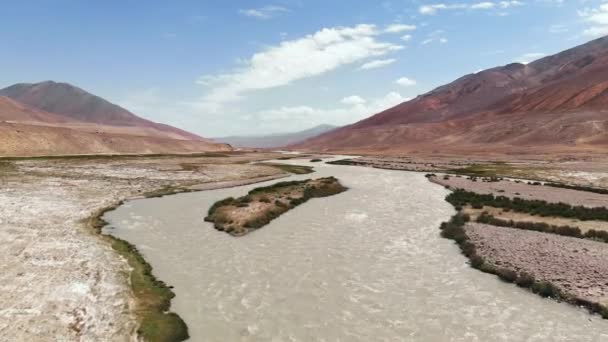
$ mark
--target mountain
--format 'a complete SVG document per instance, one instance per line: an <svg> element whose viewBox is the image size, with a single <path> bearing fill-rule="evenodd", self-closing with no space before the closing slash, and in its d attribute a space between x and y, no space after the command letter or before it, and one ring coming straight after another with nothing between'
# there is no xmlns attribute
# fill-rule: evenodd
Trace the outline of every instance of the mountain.
<svg viewBox="0 0 608 342"><path fill-rule="evenodd" d="M291 146L296 149L311 150L356 151L383 153L414 152L465 152L469 151L490 152L522 152L608 150L608 38L604 37L554 55L540 59L527 65L515 63L467 75L416 98L356 123Z"/></svg>
<svg viewBox="0 0 608 342"><path fill-rule="evenodd" d="M0 122L31 122L50 123L65 123L70 121L67 118L40 110L23 104L6 97L0 95Z"/></svg>
<svg viewBox="0 0 608 342"><path fill-rule="evenodd" d="M134 127L134 135L141 135L163 137L169 137L174 139L195 140L201 140L200 136L167 125L155 123L139 117L125 109L70 84L51 81L36 83L24 83L16 84L0 90L0 96L4 96L19 102L47 112L60 114L75 121L107 126L126 127Z"/></svg>
<svg viewBox="0 0 608 342"><path fill-rule="evenodd" d="M266 136L235 136L213 139L216 141L229 144L234 147L247 148L245 147L254 148L276 148L296 144L319 135L333 130L337 128L336 126L328 125L320 125L303 131L288 133L268 135Z"/></svg>
<svg viewBox="0 0 608 342"><path fill-rule="evenodd" d="M216 143L179 129L167 125L155 123L141 118L130 112L101 98L68 84L49 81L35 84L19 84L0 90L0 156L47 155L69 154L124 153L182 153L231 150L230 146Z"/></svg>

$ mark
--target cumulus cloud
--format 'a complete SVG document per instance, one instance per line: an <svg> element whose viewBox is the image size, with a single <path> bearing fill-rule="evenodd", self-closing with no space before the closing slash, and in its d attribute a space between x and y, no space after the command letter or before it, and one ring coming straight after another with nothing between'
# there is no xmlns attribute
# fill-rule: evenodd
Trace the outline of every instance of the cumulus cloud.
<svg viewBox="0 0 608 342"><path fill-rule="evenodd" d="M417 84L418 83L414 80L407 77L401 77L394 82L397 84L406 87L413 86Z"/></svg>
<svg viewBox="0 0 608 342"><path fill-rule="evenodd" d="M343 125L353 123L406 101L410 99L402 97L399 93L391 92L382 97L369 100L366 100L358 96L350 96L341 100L342 106L331 108L319 108L308 106L302 106L282 107L258 112L253 115L256 123L259 123L261 129L270 132L282 132L288 130L301 130L302 127L310 127L321 124L326 124Z"/></svg>
<svg viewBox="0 0 608 342"><path fill-rule="evenodd" d="M579 16L583 17L585 21L592 25L583 31L584 35L592 37L597 37L602 36L608 34L608 3L606 2L601 4L595 8L586 8L578 12Z"/></svg>
<svg viewBox="0 0 608 342"><path fill-rule="evenodd" d="M277 16L281 14L289 11L287 8L279 6L265 6L260 8L248 9L243 9L239 10L239 13L246 16L258 19L270 19Z"/></svg>
<svg viewBox="0 0 608 342"><path fill-rule="evenodd" d="M217 111L221 109L223 104L240 100L245 92L279 87L287 85L295 81L320 75L336 69L342 66L366 60L375 57L379 57L403 48L403 46L387 42L379 41L378 36L382 33L377 30L375 25L362 24L352 27L344 27L326 28L314 33L298 39L284 41L261 52L256 53L249 59L243 62L243 67L222 74L202 76L197 82L211 88L196 106L207 111Z"/></svg>
<svg viewBox="0 0 608 342"><path fill-rule="evenodd" d="M364 64L359 68L362 70L366 70L379 68L392 64L398 60L395 59L380 59L376 60L373 60Z"/></svg>

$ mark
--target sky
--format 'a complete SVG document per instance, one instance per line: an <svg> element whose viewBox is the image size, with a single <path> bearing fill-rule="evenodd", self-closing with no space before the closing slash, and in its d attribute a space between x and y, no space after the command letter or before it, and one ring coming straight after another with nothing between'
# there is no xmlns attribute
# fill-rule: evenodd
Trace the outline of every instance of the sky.
<svg viewBox="0 0 608 342"><path fill-rule="evenodd" d="M158 1L112 0L98 1L60 0L16 1L0 0L0 66L0 87L18 83L51 80L71 83L154 121L163 122L209 137L236 135L258 135L302 130L321 124L345 125L358 121L470 73L514 62L525 63L575 46L608 33L608 0L425 1L421 0L252 0Z"/></svg>

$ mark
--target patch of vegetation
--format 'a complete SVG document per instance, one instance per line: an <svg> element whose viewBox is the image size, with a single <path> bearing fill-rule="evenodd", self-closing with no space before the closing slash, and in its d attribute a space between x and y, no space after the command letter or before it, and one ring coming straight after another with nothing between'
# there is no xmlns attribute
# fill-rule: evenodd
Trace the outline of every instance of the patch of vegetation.
<svg viewBox="0 0 608 342"><path fill-rule="evenodd" d="M171 186L166 186L159 189L147 192L143 194L143 197L148 198L158 198L170 195L181 193L190 192L195 191L193 190L181 187Z"/></svg>
<svg viewBox="0 0 608 342"><path fill-rule="evenodd" d="M477 177L505 177L507 176L516 178L535 179L537 172L541 170L540 168L536 168L523 165L518 165L508 164L504 162L495 162L493 163L467 165L466 167L449 169L448 172L453 174Z"/></svg>
<svg viewBox="0 0 608 342"><path fill-rule="evenodd" d="M309 174L314 172L314 171L313 167L308 166L294 165L283 164L273 163L261 163L258 165L261 165L273 167L282 170L282 171L298 175L305 174Z"/></svg>
<svg viewBox="0 0 608 342"><path fill-rule="evenodd" d="M240 236L266 225L284 213L306 202L310 199L335 195L347 190L334 176L312 180L279 182L269 186L253 189L245 196L237 198L229 197L214 203L209 209L205 221L212 222L217 230L226 232L234 236ZM249 207L245 212L244 207Z"/></svg>
<svg viewBox="0 0 608 342"><path fill-rule="evenodd" d="M309 161L315 163L318 162L322 162L322 159L314 158L316 159L312 159Z"/></svg>
<svg viewBox="0 0 608 342"><path fill-rule="evenodd" d="M608 189L583 186L575 185L570 185L558 183L547 183L544 185L552 187L574 190L589 192L600 194L608 195Z"/></svg>
<svg viewBox="0 0 608 342"><path fill-rule="evenodd" d="M11 162L7 161L0 161L0 176L3 174L10 173L8 172L13 172L17 171L17 168L15 164Z"/></svg>
<svg viewBox="0 0 608 342"><path fill-rule="evenodd" d="M495 226L515 228L520 229L554 234L564 236L580 238L585 238L585 236L578 227L549 225L549 224L542 222L518 222L511 220L505 220L499 219L485 212L484 212L475 220L479 223L487 224Z"/></svg>
<svg viewBox="0 0 608 342"><path fill-rule="evenodd" d="M342 159L344 160L339 160L326 162L326 164L335 165L339 165L356 166L361 165L363 164L351 159Z"/></svg>
<svg viewBox="0 0 608 342"><path fill-rule="evenodd" d="M459 189L447 196L446 200L456 207L463 207L468 204L475 208L480 208L487 206L512 210L518 212L527 213L533 215L572 218L585 221L594 220L608 221L608 208L600 207L591 208L583 206L574 206L564 203L552 203L542 200L526 200L519 198L510 198L503 196L495 196L491 194L479 194Z"/></svg>
<svg viewBox="0 0 608 342"><path fill-rule="evenodd" d="M110 235L102 234L102 228L108 223L102 218L105 213L113 210L124 202L119 203L101 210L90 218L88 224L95 232L111 243L112 248L125 258L132 269L130 276L130 283L136 302L136 309L135 314L139 325L138 334L144 341L159 342L178 342L189 339L188 329L185 323L177 314L170 312L170 301L175 295L170 287L153 275L152 267L143 257L136 247L128 242Z"/></svg>
<svg viewBox="0 0 608 342"><path fill-rule="evenodd" d="M465 229L465 224L471 219L466 215L459 213L452 217L449 221L441 224L441 236L448 239L454 240L461 250L462 254L468 258L471 266L483 272L496 275L502 280L509 283L513 283L522 288L528 289L532 292L544 297L547 297L566 302L577 306L586 308L589 312L601 315L604 319L608 319L608 307L576 297L562 291L554 285L549 282L536 280L533 275L523 272L518 273L509 269L498 267L488 262L481 256L477 253L475 245L470 241Z"/></svg>
<svg viewBox="0 0 608 342"><path fill-rule="evenodd" d="M553 234L597 241L608 243L608 231L604 231L590 230L584 233L577 227L565 226L556 226L541 222L518 222L511 220L504 220L496 218L484 211L476 220L476 222L495 226L515 228L525 230L535 231Z"/></svg>

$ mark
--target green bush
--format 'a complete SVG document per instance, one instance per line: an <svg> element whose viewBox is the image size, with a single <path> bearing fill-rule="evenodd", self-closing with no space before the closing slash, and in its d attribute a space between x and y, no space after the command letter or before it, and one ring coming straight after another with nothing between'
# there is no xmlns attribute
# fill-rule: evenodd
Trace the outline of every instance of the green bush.
<svg viewBox="0 0 608 342"><path fill-rule="evenodd" d="M527 273L524 272L519 275L515 282L518 286L525 288L530 288L535 282L535 278L531 275Z"/></svg>
<svg viewBox="0 0 608 342"><path fill-rule="evenodd" d="M481 213L476 220L479 223L502 227L508 227L520 229L555 234L565 236L580 238L584 238L589 237L585 234L582 234L581 230L577 227L563 226L556 226L541 222L515 222L512 220L509 221L496 218L486 212ZM608 233L606 233L606 237L608 238ZM589 235L596 234L598 233L592 233Z"/></svg>
<svg viewBox="0 0 608 342"><path fill-rule="evenodd" d="M469 192L458 188L445 199L455 206L461 206L470 205L475 208L486 206L501 208L535 215L573 218L581 220L597 220L608 221L608 208L598 207L573 206L565 203L551 203L541 200L526 200L519 198L510 198L503 196L495 196L491 194L478 194L473 192Z"/></svg>
<svg viewBox="0 0 608 342"><path fill-rule="evenodd" d="M555 286L548 282L543 281L539 282L535 282L532 286L531 288L533 292L538 294L544 297L556 298L557 299L561 298L561 293L559 289Z"/></svg>

